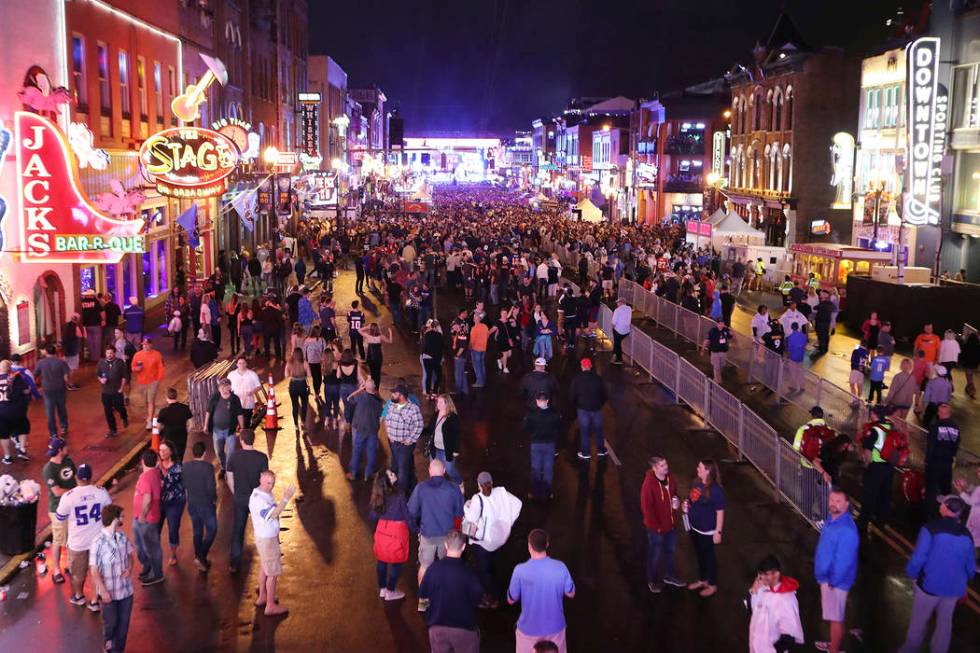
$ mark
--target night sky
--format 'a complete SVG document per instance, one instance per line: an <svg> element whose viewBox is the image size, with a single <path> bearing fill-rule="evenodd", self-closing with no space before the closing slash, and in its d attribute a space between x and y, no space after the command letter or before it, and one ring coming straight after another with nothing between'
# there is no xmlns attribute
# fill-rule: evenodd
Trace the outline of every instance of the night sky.
<svg viewBox="0 0 980 653"><path fill-rule="evenodd" d="M560 111L570 97L619 95L646 97L723 75L736 62L750 63L753 43L765 40L781 9L787 10L811 45L839 45L858 53L878 43L891 32L883 24L901 5L918 15L921 0L633 0L345 0L310 0L311 54L329 54L348 72L351 88L377 83L405 118L408 135L442 132L506 135L529 126L532 118Z"/></svg>

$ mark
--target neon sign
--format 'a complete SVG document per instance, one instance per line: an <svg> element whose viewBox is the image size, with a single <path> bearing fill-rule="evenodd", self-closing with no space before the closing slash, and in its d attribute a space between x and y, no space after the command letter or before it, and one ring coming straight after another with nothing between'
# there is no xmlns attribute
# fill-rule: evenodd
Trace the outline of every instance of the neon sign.
<svg viewBox="0 0 980 653"><path fill-rule="evenodd" d="M139 153L139 158L145 172L156 185L159 194L181 198L201 198L219 195L225 191L227 186L227 176L234 170L239 158L238 148L229 136L212 130L193 127L178 127L161 131L144 141Z"/></svg>
<svg viewBox="0 0 980 653"><path fill-rule="evenodd" d="M905 221L914 225L938 225L940 217L939 209L941 200L941 164L945 149L945 129L948 106L948 96L944 87L938 83L940 39L935 37L923 37L912 42L906 47L907 70L906 82L907 110L907 169L908 179L903 216Z"/></svg>
<svg viewBox="0 0 980 653"><path fill-rule="evenodd" d="M260 140L260 136L253 131L250 123L238 118L223 118L213 122L211 128L229 137L239 149L241 161L250 161L258 158Z"/></svg>
<svg viewBox="0 0 980 653"><path fill-rule="evenodd" d="M23 262L64 263L118 263L124 253L145 251L141 234L144 223L143 219L119 220L100 212L82 192L77 173L66 139L51 121L41 115L18 111L15 115L15 145L21 248L20 257Z"/></svg>
<svg viewBox="0 0 980 653"><path fill-rule="evenodd" d="M833 136L831 148L831 159L833 172L830 184L836 191L832 207L837 208L850 209L853 201L853 173L855 150L855 138L846 132L838 132Z"/></svg>

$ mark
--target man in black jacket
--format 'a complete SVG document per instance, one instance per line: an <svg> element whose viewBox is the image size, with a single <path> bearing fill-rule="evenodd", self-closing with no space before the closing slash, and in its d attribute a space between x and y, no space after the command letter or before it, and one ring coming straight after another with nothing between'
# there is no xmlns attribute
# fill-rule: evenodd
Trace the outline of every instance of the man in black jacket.
<svg viewBox="0 0 980 653"><path fill-rule="evenodd" d="M583 460L590 459L591 450L590 433L595 435L597 456L603 457L608 454L604 444L602 407L608 398L603 381L593 369L592 362L590 358L583 358L580 364L582 369L571 381L570 392L572 403L576 410L579 426L581 447L577 457Z"/></svg>
<svg viewBox="0 0 980 653"><path fill-rule="evenodd" d="M546 371L547 360L539 356L534 362L534 369L525 375L521 383L521 395L530 410L535 408L535 401L539 394L544 394L550 399L557 399L559 390L559 386L555 377Z"/></svg>
<svg viewBox="0 0 980 653"><path fill-rule="evenodd" d="M550 398L548 394L541 392L535 396L535 405L526 416L523 425L530 438L531 470L531 489L530 498L553 498L552 487L555 451L560 432L560 414L550 407Z"/></svg>

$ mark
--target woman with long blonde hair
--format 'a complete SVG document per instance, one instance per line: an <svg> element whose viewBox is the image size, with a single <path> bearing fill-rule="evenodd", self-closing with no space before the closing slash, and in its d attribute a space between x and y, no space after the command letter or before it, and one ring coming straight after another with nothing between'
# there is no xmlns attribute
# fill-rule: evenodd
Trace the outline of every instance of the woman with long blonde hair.
<svg viewBox="0 0 980 653"><path fill-rule="evenodd" d="M432 437L430 442L429 453L430 459L440 459L445 465L446 473L448 478L458 485L462 485L462 480L455 468L455 459L459 455L461 426L457 410L452 398L449 394L439 394L436 399L436 410L431 419L427 429Z"/></svg>

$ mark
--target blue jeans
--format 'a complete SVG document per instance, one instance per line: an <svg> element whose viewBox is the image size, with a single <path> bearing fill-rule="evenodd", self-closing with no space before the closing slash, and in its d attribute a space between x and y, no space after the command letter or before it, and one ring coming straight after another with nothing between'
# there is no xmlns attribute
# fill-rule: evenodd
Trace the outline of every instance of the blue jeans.
<svg viewBox="0 0 980 653"><path fill-rule="evenodd" d="M207 560L208 553L215 539L217 527L216 510L215 505L202 505L188 504L188 512L192 525L195 558L203 562Z"/></svg>
<svg viewBox="0 0 980 653"><path fill-rule="evenodd" d="M230 566L236 569L238 568L243 552L244 538L249 516L248 504L240 504L234 501L234 516L233 531L230 546Z"/></svg>
<svg viewBox="0 0 980 653"><path fill-rule="evenodd" d="M663 577L674 577L675 573L674 564L674 553L676 546L677 537L675 529L661 535L647 529L648 543L646 562L647 582L659 582ZM660 576L660 568L661 559L663 560L664 576Z"/></svg>
<svg viewBox="0 0 980 653"><path fill-rule="evenodd" d="M376 566L378 585L379 589L385 588L391 591L395 590L399 576L402 564L398 563L388 563L377 561Z"/></svg>
<svg viewBox="0 0 980 653"><path fill-rule="evenodd" d="M375 469L378 445L378 439L377 434L362 434L355 431L353 434L353 449L349 467L349 472L357 477L360 467L360 461L362 452L366 452L366 465L364 477L369 478Z"/></svg>
<svg viewBox="0 0 980 653"><path fill-rule="evenodd" d="M160 541L160 531L158 523L148 523L134 520L133 525L134 542L137 550L137 555L142 567L141 575L148 575L153 578L158 578L163 576L162 563L162 551Z"/></svg>
<svg viewBox="0 0 980 653"><path fill-rule="evenodd" d="M405 444L389 440L392 456L391 466L397 476L399 486L406 495L410 495L414 485L414 459L415 443L409 444Z"/></svg>
<svg viewBox="0 0 980 653"><path fill-rule="evenodd" d="M531 485L532 495L537 498L546 498L551 495L554 465L555 443L551 442L543 443L532 442L530 446L531 464Z"/></svg>
<svg viewBox="0 0 980 653"><path fill-rule="evenodd" d="M58 434L57 423L55 417L57 411L57 417L61 424L61 428L64 432L68 430L68 417L66 403L66 392L58 392L50 393L46 390L43 395L44 405L47 417L48 428L50 437L54 437Z"/></svg>
<svg viewBox="0 0 980 653"><path fill-rule="evenodd" d="M594 434L596 441L596 449L598 454L604 454L606 451L604 443L603 428L603 416L601 410L593 411L578 409L577 414L579 424L581 452L586 455L589 455L591 450L590 435Z"/></svg>
<svg viewBox="0 0 980 653"><path fill-rule="evenodd" d="M212 433L214 449L219 460L222 472L226 470L226 464L227 460L234 452L236 448L236 434L229 429L222 429L214 428Z"/></svg>
<svg viewBox="0 0 980 653"><path fill-rule="evenodd" d="M340 418L340 400L341 396L340 389L340 385L335 383L328 383L324 385L325 405L326 414L335 418Z"/></svg>
<svg viewBox="0 0 980 653"><path fill-rule="evenodd" d="M348 400L349 395L353 393L357 388L357 386L353 384L345 384L339 384L339 394L340 398L343 402L344 414L345 420L349 423L352 417L352 414Z"/></svg>
<svg viewBox="0 0 980 653"><path fill-rule="evenodd" d="M485 386L486 382L485 357L485 351L470 350L472 364L476 378L474 386Z"/></svg>
<svg viewBox="0 0 980 653"><path fill-rule="evenodd" d="M469 390L468 381L466 375L466 358L462 356L454 358L454 387L457 393L464 394L468 394Z"/></svg>
<svg viewBox="0 0 980 653"><path fill-rule="evenodd" d="M186 502L186 498L179 501L173 502L161 502L161 518L158 527L161 534L165 521L168 531L168 542L171 548L176 548L179 544L179 537L180 523Z"/></svg>
<svg viewBox="0 0 980 653"><path fill-rule="evenodd" d="M102 603L103 633L103 642L111 642L111 651L115 653L124 651L128 634L131 614L133 606L134 596L132 595L125 598Z"/></svg>
<svg viewBox="0 0 980 653"><path fill-rule="evenodd" d="M537 357L542 357L546 360L550 361L553 356L553 345L551 336L539 336L535 338L533 349L533 354Z"/></svg>
<svg viewBox="0 0 980 653"><path fill-rule="evenodd" d="M435 449L435 458L440 460L444 463L447 477L455 484L458 485L462 483L462 479L457 471L453 460L448 460L444 449Z"/></svg>

